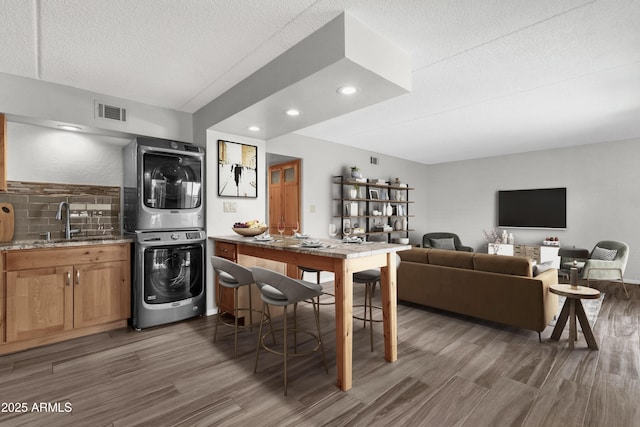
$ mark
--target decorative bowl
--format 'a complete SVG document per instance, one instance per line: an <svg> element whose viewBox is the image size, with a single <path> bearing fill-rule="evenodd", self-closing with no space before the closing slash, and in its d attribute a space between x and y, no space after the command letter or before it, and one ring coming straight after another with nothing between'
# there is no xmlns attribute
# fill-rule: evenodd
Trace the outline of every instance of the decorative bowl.
<svg viewBox="0 0 640 427"><path fill-rule="evenodd" d="M260 227L256 228L232 228L234 232L235 232L240 235L247 237L253 237L261 234L268 230L268 227Z"/></svg>

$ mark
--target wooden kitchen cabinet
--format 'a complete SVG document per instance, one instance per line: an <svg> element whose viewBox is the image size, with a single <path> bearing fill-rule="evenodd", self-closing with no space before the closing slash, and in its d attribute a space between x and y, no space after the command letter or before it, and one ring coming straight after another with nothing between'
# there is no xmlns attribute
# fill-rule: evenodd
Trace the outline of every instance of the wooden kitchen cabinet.
<svg viewBox="0 0 640 427"><path fill-rule="evenodd" d="M0 353L5 353L126 326L130 313L131 290L130 285L130 244L104 244L89 246L7 251L2 253L4 268L4 282L5 310L3 322L5 335L0 348Z"/></svg>
<svg viewBox="0 0 640 427"><path fill-rule="evenodd" d="M220 287L218 284L218 275L215 273L215 287L214 285L216 305L218 306L218 310L223 312L230 313L234 313L234 291L230 288ZM236 245L223 242L216 242L214 254L217 256L237 263Z"/></svg>

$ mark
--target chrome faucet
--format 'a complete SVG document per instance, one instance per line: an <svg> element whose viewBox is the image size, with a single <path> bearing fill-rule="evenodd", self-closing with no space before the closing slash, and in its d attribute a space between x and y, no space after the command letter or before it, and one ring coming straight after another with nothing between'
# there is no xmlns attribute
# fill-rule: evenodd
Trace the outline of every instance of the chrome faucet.
<svg viewBox="0 0 640 427"><path fill-rule="evenodd" d="M71 234L79 232L79 230L71 230L70 225L70 210L69 203L65 201L61 201L59 205L55 217L56 220L62 220L62 209L64 208L66 212L66 220L64 229L65 233L65 239L71 239Z"/></svg>

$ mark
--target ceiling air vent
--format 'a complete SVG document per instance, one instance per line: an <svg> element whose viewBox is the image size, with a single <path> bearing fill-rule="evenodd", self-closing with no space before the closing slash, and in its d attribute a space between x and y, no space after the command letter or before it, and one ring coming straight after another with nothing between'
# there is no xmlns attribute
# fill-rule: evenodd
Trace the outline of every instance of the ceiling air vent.
<svg viewBox="0 0 640 427"><path fill-rule="evenodd" d="M99 119L109 120L113 120L125 123L127 122L127 112L125 108L109 105L99 101L95 101L95 117Z"/></svg>

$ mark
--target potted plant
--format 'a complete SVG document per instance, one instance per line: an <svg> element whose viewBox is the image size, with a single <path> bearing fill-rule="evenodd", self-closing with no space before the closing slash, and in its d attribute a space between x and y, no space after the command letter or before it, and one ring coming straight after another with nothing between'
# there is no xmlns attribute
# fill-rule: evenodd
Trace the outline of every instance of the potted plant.
<svg viewBox="0 0 640 427"><path fill-rule="evenodd" d="M358 191L359 187L356 183L349 191L349 195L351 199L354 199L358 197Z"/></svg>
<svg viewBox="0 0 640 427"><path fill-rule="evenodd" d="M349 169L351 169L351 177L354 178L361 178L362 176L361 171L360 173L360 168L356 166L353 166Z"/></svg>

